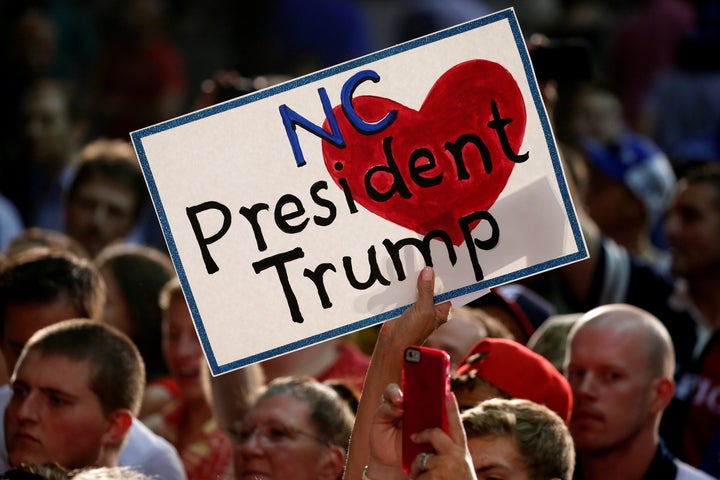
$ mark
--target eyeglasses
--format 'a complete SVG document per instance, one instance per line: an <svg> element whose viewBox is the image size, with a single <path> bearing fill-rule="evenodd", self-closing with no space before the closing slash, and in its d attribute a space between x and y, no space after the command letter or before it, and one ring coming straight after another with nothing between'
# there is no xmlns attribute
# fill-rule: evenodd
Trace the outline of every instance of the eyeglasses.
<svg viewBox="0 0 720 480"><path fill-rule="evenodd" d="M245 423L241 423L236 427L231 428L229 432L234 442L238 445L245 445L257 432L261 444L267 447L271 447L279 444L290 443L300 437L306 437L326 446L330 445L328 441L318 436L293 427L283 425L279 423L255 425Z"/></svg>

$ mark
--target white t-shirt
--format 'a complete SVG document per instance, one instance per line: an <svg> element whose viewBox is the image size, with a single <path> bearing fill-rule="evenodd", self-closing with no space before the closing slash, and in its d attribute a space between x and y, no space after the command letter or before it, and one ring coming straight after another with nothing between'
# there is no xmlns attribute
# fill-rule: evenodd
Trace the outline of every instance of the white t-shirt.
<svg viewBox="0 0 720 480"><path fill-rule="evenodd" d="M691 466L679 460L675 459L674 462L678 467L678 471L676 475L675 480L712 480L715 478L710 475Z"/></svg>

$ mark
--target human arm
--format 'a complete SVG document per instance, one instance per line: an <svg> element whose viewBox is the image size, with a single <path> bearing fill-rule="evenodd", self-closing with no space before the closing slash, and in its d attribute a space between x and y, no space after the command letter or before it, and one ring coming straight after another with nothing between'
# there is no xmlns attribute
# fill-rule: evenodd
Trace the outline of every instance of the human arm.
<svg viewBox="0 0 720 480"><path fill-rule="evenodd" d="M451 393L446 397L445 406L448 419L448 434L438 428L428 429L418 433L412 440L418 443L430 443L437 452L426 459L427 470L422 469L422 454L415 458L411 467L412 479L460 480L476 480L473 465L455 396ZM409 478L402 469L402 432L403 394L398 384L389 384L383 394L382 399L374 417L370 433L370 453L365 476L371 480L405 480Z"/></svg>
<svg viewBox="0 0 720 480"><path fill-rule="evenodd" d="M382 396L381 401L376 411L370 431L369 449L370 453L366 471L367 478L371 479L394 480L403 480L408 478L402 468L402 431L403 395L399 385L392 383L387 386Z"/></svg>
<svg viewBox="0 0 720 480"><path fill-rule="evenodd" d="M364 466L368 463L370 452L370 429L383 392L387 385L391 383L399 384L401 380L402 364L402 353L407 345L422 344L433 331L447 320L451 304L447 302L437 305L433 304L434 280L434 273L431 267L425 267L418 276L417 287L418 297L416 303L410 307L397 319L384 323L380 330L367 374L351 437L350 446L343 480L360 480Z"/></svg>

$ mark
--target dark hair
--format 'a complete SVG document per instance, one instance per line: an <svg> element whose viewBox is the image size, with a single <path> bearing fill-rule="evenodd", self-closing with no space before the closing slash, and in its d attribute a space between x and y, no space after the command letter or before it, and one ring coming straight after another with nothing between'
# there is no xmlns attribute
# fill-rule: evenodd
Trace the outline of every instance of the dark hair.
<svg viewBox="0 0 720 480"><path fill-rule="evenodd" d="M143 175L132 145L128 141L116 139L98 139L88 144L81 150L80 155L75 173L66 193L67 200L72 201L83 183L92 178L101 177L114 183L128 187L134 193L135 199L134 218L138 219L143 211L148 198L148 194Z"/></svg>
<svg viewBox="0 0 720 480"><path fill-rule="evenodd" d="M65 250L41 247L35 247L8 257L0 266L0 336L4 333L6 305L16 303L42 303L54 301L67 294L76 308L79 316L95 319L100 319L105 299L105 284L92 262L87 259L80 258Z"/></svg>
<svg viewBox="0 0 720 480"><path fill-rule="evenodd" d="M716 205L720 210L720 164L712 162L707 163L694 163L687 167L682 174L682 179L686 180L689 183L694 184L703 183L708 184L713 187L716 195Z"/></svg>
<svg viewBox="0 0 720 480"><path fill-rule="evenodd" d="M143 361L136 347L128 337L117 329L101 322L87 319L72 319L63 321L38 330L28 341L17 363L21 363L28 352L38 352L42 355L60 355L75 361L87 361L91 365L88 381L89 388L98 396L103 412L107 415L118 409L127 409L135 415L139 412L145 385L145 370Z"/></svg>
<svg viewBox="0 0 720 480"><path fill-rule="evenodd" d="M175 274L170 258L163 252L151 247L133 244L114 244L103 249L94 260L98 270L107 269L117 283L127 308L130 325L129 335L138 348L145 362L148 378L152 379L168 373L162 354L161 339L162 312L158 302L158 296L161 289Z"/></svg>
<svg viewBox="0 0 720 480"><path fill-rule="evenodd" d="M322 382L326 385L332 388L348 405L353 414L356 414L359 406L360 394L351 384L345 381L337 379L332 379Z"/></svg>
<svg viewBox="0 0 720 480"><path fill-rule="evenodd" d="M543 43L531 46L530 57L538 81L553 80L564 82L584 81L591 80L594 76L591 47L588 41L579 37L571 37L569 38L558 38L548 39Z"/></svg>

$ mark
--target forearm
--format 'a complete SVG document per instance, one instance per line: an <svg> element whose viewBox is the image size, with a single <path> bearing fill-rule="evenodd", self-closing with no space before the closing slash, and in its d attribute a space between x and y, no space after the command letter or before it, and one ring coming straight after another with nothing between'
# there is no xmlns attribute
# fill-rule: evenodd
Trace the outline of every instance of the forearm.
<svg viewBox="0 0 720 480"><path fill-rule="evenodd" d="M375 413L383 393L388 384L393 383L401 384L402 353L404 346L395 344L387 334L387 322L381 330L374 350L363 388L362 399L359 404L351 437L347 463L343 480L361 480L363 469L368 463L370 455L370 431Z"/></svg>
<svg viewBox="0 0 720 480"><path fill-rule="evenodd" d="M434 273L431 267L424 267L417 279L418 299L398 318L385 323L380 330L367 374L352 433L344 480L361 480L362 470L368 461L370 449L370 431L375 413L385 388L391 383L401 384L403 354L405 347L415 344L422 344L437 327L446 322L451 305L447 302L437 305L433 304L434 281Z"/></svg>

